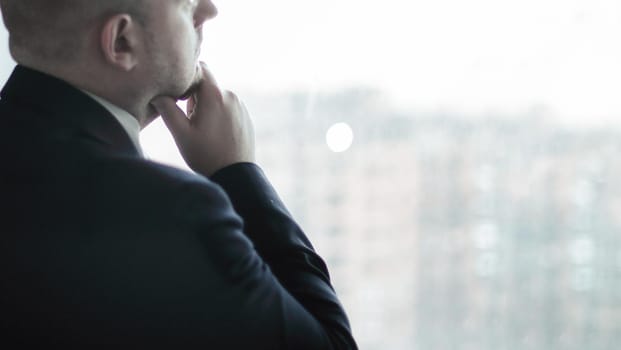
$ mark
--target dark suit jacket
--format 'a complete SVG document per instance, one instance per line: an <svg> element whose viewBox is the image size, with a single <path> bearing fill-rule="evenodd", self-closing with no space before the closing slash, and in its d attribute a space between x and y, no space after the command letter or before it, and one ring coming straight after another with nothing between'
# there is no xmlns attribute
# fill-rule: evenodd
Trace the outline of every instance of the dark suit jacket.
<svg viewBox="0 0 621 350"><path fill-rule="evenodd" d="M256 164L238 164L225 168L209 179L142 159L117 121L91 98L61 80L18 65L2 92L0 103L0 324L3 334L0 345L15 342L23 347L35 344L120 348L154 347L224 349L356 349L345 314L331 286L326 267Z"/></svg>

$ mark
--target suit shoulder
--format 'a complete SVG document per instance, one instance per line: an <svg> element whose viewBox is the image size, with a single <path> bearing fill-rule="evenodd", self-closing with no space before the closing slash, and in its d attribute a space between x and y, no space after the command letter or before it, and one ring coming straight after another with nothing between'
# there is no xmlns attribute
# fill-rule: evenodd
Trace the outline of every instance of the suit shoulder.
<svg viewBox="0 0 621 350"><path fill-rule="evenodd" d="M158 192L163 191L176 191L182 188L195 186L219 190L219 186L210 180L201 175L182 169L152 161L144 159L139 159L127 157L111 160L108 166L112 169L116 169L115 173L109 178L126 183L132 187L143 188Z"/></svg>

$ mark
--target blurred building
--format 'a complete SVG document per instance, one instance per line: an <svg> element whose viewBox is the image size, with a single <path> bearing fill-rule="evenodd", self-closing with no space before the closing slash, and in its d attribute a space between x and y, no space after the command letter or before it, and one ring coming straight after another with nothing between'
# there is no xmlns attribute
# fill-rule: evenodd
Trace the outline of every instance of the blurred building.
<svg viewBox="0 0 621 350"><path fill-rule="evenodd" d="M260 161L282 196L328 263L337 289L350 313L354 330L362 349L495 349L615 349L621 338L621 164L621 130L569 129L555 125L536 114L503 118L492 116L475 120L439 114L403 113L388 110L386 100L372 91L356 90L328 95L300 95L248 98L256 119ZM336 122L349 122L355 133L354 145L346 152L333 154L325 144L325 131Z"/></svg>

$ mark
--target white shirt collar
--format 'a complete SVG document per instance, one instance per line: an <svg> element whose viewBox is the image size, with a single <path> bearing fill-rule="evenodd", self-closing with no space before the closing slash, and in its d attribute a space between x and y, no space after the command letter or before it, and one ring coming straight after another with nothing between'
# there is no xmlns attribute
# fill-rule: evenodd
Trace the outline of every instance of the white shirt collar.
<svg viewBox="0 0 621 350"><path fill-rule="evenodd" d="M102 105L105 109L109 111L121 125L128 135L134 145L141 156L144 156L144 154L140 144L139 138L139 134L141 129L138 120L129 113L121 108L105 100L104 99L86 91L81 90L86 94Z"/></svg>

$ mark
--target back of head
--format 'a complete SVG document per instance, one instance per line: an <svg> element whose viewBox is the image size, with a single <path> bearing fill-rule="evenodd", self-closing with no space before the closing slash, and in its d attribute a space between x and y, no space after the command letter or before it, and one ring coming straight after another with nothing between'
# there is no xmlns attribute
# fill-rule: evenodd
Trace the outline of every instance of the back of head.
<svg viewBox="0 0 621 350"><path fill-rule="evenodd" d="M10 35L9 40L12 55L17 62L24 63L35 61L41 61L54 62L75 60L86 43L89 30L107 16L119 13L125 13L130 14L138 20L144 20L143 0L106 0L102 1L84 0L0 0L3 18Z"/></svg>

